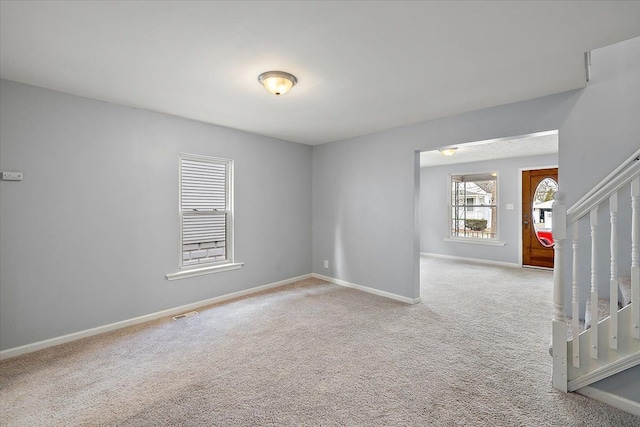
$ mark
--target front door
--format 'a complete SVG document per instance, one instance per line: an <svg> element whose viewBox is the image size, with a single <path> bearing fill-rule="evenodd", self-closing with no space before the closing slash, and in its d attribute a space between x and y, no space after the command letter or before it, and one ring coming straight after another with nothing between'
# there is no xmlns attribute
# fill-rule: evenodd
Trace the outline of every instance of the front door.
<svg viewBox="0 0 640 427"><path fill-rule="evenodd" d="M522 217L523 265L528 266L554 268L554 242L552 232L552 210L553 196L558 189L558 168L550 168L550 169L530 170L522 172Z"/></svg>

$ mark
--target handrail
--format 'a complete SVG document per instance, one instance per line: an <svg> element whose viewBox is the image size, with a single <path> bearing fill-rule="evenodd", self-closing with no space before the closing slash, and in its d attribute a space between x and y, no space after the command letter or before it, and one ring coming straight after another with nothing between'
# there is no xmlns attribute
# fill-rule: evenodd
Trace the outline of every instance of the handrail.
<svg viewBox="0 0 640 427"><path fill-rule="evenodd" d="M585 202L589 198L603 186L614 177L622 170L632 164L636 161L640 159L640 148L637 151L624 161L614 170L608 175L599 183L595 186L572 206L569 208L569 212L574 209L579 205Z"/></svg>
<svg viewBox="0 0 640 427"><path fill-rule="evenodd" d="M640 283L638 220L640 216L640 149L632 155L570 208L566 208L564 194L560 191L554 195L553 212L553 233L555 244L552 336L553 348L553 368L552 383L554 388L562 391L575 390L576 381L587 381L585 385L596 380L594 376L600 368L618 369L615 360L631 351L637 353L638 348L619 348L618 336L640 338L640 332L636 325L640 325L640 310L621 310L623 316L619 322L616 297L610 299L611 313L604 328L598 317L598 248L605 235L598 233L598 213L600 204L609 201L610 243L610 279L608 283L612 296L618 292L617 221L617 198L621 189L631 182L632 229L631 234L631 276L633 299L639 295ZM591 280L590 284L591 310L595 320L589 332L578 333L578 303L580 299L578 277L578 220L590 214L591 260ZM565 310L566 278L571 276L571 306L573 338L571 343L567 344L568 327ZM565 244L567 237L571 238L573 253L571 274L565 274ZM569 230L573 230L571 236L567 236Z"/></svg>
<svg viewBox="0 0 640 427"><path fill-rule="evenodd" d="M636 176L640 175L640 149L632 156L597 185L586 195L567 210L567 225L572 224L584 216L601 203L607 199L614 193L633 180Z"/></svg>

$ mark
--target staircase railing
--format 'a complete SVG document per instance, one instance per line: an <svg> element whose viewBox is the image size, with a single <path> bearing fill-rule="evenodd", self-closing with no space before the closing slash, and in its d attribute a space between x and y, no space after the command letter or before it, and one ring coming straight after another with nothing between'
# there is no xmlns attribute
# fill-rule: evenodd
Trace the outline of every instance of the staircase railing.
<svg viewBox="0 0 640 427"><path fill-rule="evenodd" d="M552 326L553 387L566 392L575 390L640 363L640 268L639 264L640 192L640 149L567 210L562 191L556 194L553 209L553 237L555 242L554 265L554 308ZM618 208L618 194L629 182L631 190L631 227L631 304L619 310L618 303ZM589 216L591 254L591 265L589 291L593 320L590 329L580 332L579 305L581 286L578 276L579 240L579 221ZM598 319L599 285L598 280L598 260L600 256L609 256L610 317ZM608 200L610 229L609 254L598 254L598 209ZM565 307L566 274L565 269L567 255L571 257L571 307ZM572 340L567 341L568 326L566 316L566 308L570 308ZM569 254L565 253L565 244L568 236L571 240L571 250Z"/></svg>

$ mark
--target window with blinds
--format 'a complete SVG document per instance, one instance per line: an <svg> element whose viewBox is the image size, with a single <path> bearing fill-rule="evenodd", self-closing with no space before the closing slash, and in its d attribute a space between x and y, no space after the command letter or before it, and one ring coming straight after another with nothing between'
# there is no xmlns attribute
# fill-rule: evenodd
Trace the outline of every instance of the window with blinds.
<svg viewBox="0 0 640 427"><path fill-rule="evenodd" d="M180 159L180 206L181 268L229 263L233 262L231 246L232 238L232 196L231 182L233 165L232 160L193 155L181 154Z"/></svg>

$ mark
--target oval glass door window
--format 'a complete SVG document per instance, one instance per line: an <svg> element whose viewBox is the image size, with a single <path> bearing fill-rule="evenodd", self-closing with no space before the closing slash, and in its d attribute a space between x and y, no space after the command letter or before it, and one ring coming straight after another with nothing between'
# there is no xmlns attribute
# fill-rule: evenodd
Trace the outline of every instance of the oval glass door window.
<svg viewBox="0 0 640 427"><path fill-rule="evenodd" d="M535 190L532 205L532 216L536 236L541 245L545 247L552 247L554 243L552 232L552 211L553 197L558 189L558 184L553 178L544 178L538 185Z"/></svg>

